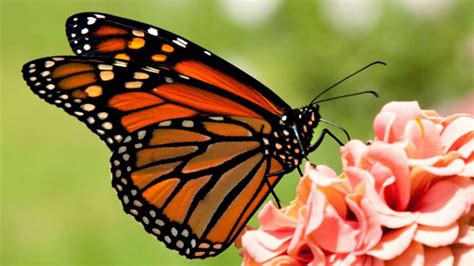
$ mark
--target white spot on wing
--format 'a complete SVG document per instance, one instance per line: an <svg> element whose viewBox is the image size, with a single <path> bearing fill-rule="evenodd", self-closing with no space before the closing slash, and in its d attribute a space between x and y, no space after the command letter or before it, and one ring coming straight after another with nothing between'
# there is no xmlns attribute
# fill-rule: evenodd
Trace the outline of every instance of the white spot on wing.
<svg viewBox="0 0 474 266"><path fill-rule="evenodd" d="M111 65L103 64L99 64L98 67L100 70L112 70L113 68L113 66Z"/></svg>
<svg viewBox="0 0 474 266"><path fill-rule="evenodd" d="M150 27L147 32L151 35L156 36L158 36L158 30L156 28Z"/></svg>
<svg viewBox="0 0 474 266"><path fill-rule="evenodd" d="M112 124L110 122L106 122L102 124L102 127L107 130L108 130L112 129Z"/></svg>
<svg viewBox="0 0 474 266"><path fill-rule="evenodd" d="M146 131L144 130L142 130L138 132L138 139L140 140L144 138L146 134Z"/></svg>
<svg viewBox="0 0 474 266"><path fill-rule="evenodd" d="M93 17L88 17L87 20L87 24L89 25L93 25L96 21L97 19Z"/></svg>
<svg viewBox="0 0 474 266"><path fill-rule="evenodd" d="M170 126L171 125L171 121L167 120L169 121L164 121L159 123L159 126Z"/></svg>
<svg viewBox="0 0 474 266"><path fill-rule="evenodd" d="M97 114L98 118L102 120L108 117L108 113L105 112L101 112Z"/></svg>
<svg viewBox="0 0 474 266"><path fill-rule="evenodd" d="M184 48L186 48L186 45L182 43L177 40L173 40L173 44L174 43Z"/></svg>
<svg viewBox="0 0 474 266"><path fill-rule="evenodd" d="M49 61L49 60L45 62L45 67L47 68L51 67L56 63L53 61Z"/></svg>

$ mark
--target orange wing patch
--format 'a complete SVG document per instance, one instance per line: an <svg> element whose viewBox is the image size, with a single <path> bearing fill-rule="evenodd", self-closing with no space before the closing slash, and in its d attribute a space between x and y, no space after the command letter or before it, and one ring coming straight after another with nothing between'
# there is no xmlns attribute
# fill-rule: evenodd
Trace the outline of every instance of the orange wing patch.
<svg viewBox="0 0 474 266"><path fill-rule="evenodd" d="M52 71L51 76L53 78L60 78L68 76L73 74L77 74L83 72L95 71L94 70L94 66L90 64L82 63L68 63L59 66Z"/></svg>
<svg viewBox="0 0 474 266"><path fill-rule="evenodd" d="M177 222L182 223L186 216L190 206L195 197L197 192L208 182L212 175L207 175L189 181L183 186L170 203L164 210L164 214L170 219Z"/></svg>
<svg viewBox="0 0 474 266"><path fill-rule="evenodd" d="M250 131L243 127L233 124L220 122L204 122L203 124L205 128L207 131L217 135L226 136L231 136L238 137L236 136L248 137L252 135Z"/></svg>
<svg viewBox="0 0 474 266"><path fill-rule="evenodd" d="M135 112L131 114L125 115L121 120L123 126L130 132L132 132L136 130L155 123L166 120L189 117L196 115L197 113L196 111L183 107L171 104L164 104L162 105L143 110Z"/></svg>
<svg viewBox="0 0 474 266"><path fill-rule="evenodd" d="M169 194L174 190L179 183L181 181L177 178L172 178L158 183L153 186L145 191L143 194L144 198L149 202L159 208L162 207L165 202L168 198Z"/></svg>
<svg viewBox="0 0 474 266"><path fill-rule="evenodd" d="M112 26L108 25L101 25L94 33L94 35L102 37L102 36L119 35L127 35L128 33L128 31L122 28Z"/></svg>
<svg viewBox="0 0 474 266"><path fill-rule="evenodd" d="M159 178L164 175L169 173L174 170L174 168L180 164L182 162L173 162L175 163L162 164L145 168L134 172L131 174L131 178L133 182L137 187L141 189L148 185L151 182Z"/></svg>
<svg viewBox="0 0 474 266"><path fill-rule="evenodd" d="M254 89L243 84L231 77L209 66L194 60L180 62L174 66L175 70L183 74L205 82L230 92L263 107L272 113L277 115L281 115L282 111Z"/></svg>
<svg viewBox="0 0 474 266"><path fill-rule="evenodd" d="M129 111L143 108L160 104L164 102L164 100L154 95L148 93L142 92L128 92L130 93L119 94L110 99L109 103L108 103L110 107L115 108L122 111Z"/></svg>
<svg viewBox="0 0 474 266"><path fill-rule="evenodd" d="M229 170L221 176L216 184L200 202L190 217L189 224L195 234L201 237L215 211L222 202L223 198L227 195L233 187L241 181L262 158L262 154L257 154L244 162Z"/></svg>
<svg viewBox="0 0 474 266"><path fill-rule="evenodd" d="M125 49L127 45L127 43L124 39L120 39L116 38L117 39L113 39L107 40L102 42L97 45L96 49L101 52L108 52L121 51Z"/></svg>
<svg viewBox="0 0 474 266"><path fill-rule="evenodd" d="M140 167L156 162L169 159L178 158L192 153L197 150L197 146L185 146L181 147L172 147L150 148L142 150L137 152L137 158L136 167Z"/></svg>
<svg viewBox="0 0 474 266"><path fill-rule="evenodd" d="M153 136L150 140L150 145L172 144L176 143L195 142L201 142L206 141L210 139L208 136L198 133L191 131L180 129L157 129L153 131Z"/></svg>
<svg viewBox="0 0 474 266"><path fill-rule="evenodd" d="M252 196L256 193L256 196L247 209L242 215L242 216L232 235L227 239L229 240L234 239L239 232L238 228L239 229L244 226L247 221L253 213L260 203L269 192L268 186L265 183L260 189L252 190L255 186L259 185L256 183L252 183L257 180L252 180L251 185L250 183L238 197L242 199L235 199L236 202L245 200L248 196ZM276 186L275 185L279 179L279 176L275 176L267 177L261 176L267 179L272 186ZM271 164L271 169L275 170L276 169L281 169L282 165L275 160L272 159ZM259 179L259 175L256 175L254 179ZM259 169L259 173L263 169ZM264 181L261 178L260 181ZM248 203L248 200L244 201ZM262 174L265 175L265 173Z"/></svg>
<svg viewBox="0 0 474 266"><path fill-rule="evenodd" d="M270 134L270 133L272 129L271 125L266 121L262 119L255 118L249 117L239 117L233 116L232 119L235 120L242 122L248 125L254 129L257 132L266 134Z"/></svg>
<svg viewBox="0 0 474 266"><path fill-rule="evenodd" d="M218 166L245 152L253 150L259 147L261 145L255 141L249 141L236 144L228 142L219 142L214 144L210 144L206 152L191 159L188 163L181 171L186 174Z"/></svg>
<svg viewBox="0 0 474 266"><path fill-rule="evenodd" d="M153 92L164 99L184 105L200 111L206 113L226 115L232 115L261 118L258 114L244 106L227 98L210 92L196 87L180 84L172 83L174 84L164 84L154 89Z"/></svg>
<svg viewBox="0 0 474 266"><path fill-rule="evenodd" d="M73 76L67 77L58 82L58 84L57 84L60 89L67 90L78 88L87 85L92 84L97 82L97 76L93 73L88 72L90 73L86 73L78 74Z"/></svg>
<svg viewBox="0 0 474 266"><path fill-rule="evenodd" d="M224 243L227 239L233 228L236 223L239 223L238 227L244 222L245 222L253 210L254 206L250 206L250 208L240 217L244 210L246 206L251 200L254 195L258 193L261 193L258 189L264 178L267 164L264 161L260 166L250 182L249 182L236 198L230 204L226 210L216 223L216 224L208 234L206 238L213 242L220 243ZM253 166L257 165L255 163Z"/></svg>

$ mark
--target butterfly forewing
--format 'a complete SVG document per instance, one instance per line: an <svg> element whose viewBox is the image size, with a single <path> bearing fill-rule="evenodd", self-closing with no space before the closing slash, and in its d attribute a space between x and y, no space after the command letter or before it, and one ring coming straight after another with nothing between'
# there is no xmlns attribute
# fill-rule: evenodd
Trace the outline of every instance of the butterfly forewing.
<svg viewBox="0 0 474 266"><path fill-rule="evenodd" d="M25 65L23 69L24 78L35 94L47 101L63 109L83 122L95 133L101 137L110 147L114 147L128 132L132 132L148 125L171 119L190 117L203 114L234 115L261 118L270 114L262 108L237 96L206 83L182 75L161 66L150 67L132 62L119 61L103 58L59 57L51 57L35 60Z"/></svg>
<svg viewBox="0 0 474 266"><path fill-rule="evenodd" d="M126 212L142 223L147 231L155 236L171 248L190 258L202 258L216 255L226 248L235 238L269 192L265 179L268 178L273 186L281 176L267 177L266 174L282 167L279 162L265 156L265 145L259 132L253 127L243 122L246 118L234 117L196 117L192 119L166 121L146 127L137 132L126 137L123 143L113 154L111 160L114 186ZM263 120L260 128L264 126Z"/></svg>
<svg viewBox="0 0 474 266"><path fill-rule="evenodd" d="M72 50L78 55L104 57L166 66L184 75L198 79L232 93L265 108L269 112L275 115L281 115L283 111L291 108L274 93L259 82L231 64L188 40L163 29L138 22L106 14L92 13L80 13L69 18L66 24L66 30Z"/></svg>

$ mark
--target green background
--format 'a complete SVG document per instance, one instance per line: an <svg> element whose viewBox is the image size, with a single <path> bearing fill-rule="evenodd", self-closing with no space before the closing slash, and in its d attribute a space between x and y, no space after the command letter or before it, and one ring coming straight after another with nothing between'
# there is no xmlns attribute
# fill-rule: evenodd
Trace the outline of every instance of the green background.
<svg viewBox="0 0 474 266"><path fill-rule="evenodd" d="M346 14L328 12L329 1L281 1L269 16L252 15L253 22L241 23L229 16L224 7L231 1L86 1L50 1L2 0L0 8L1 44L0 48L1 114L1 184L1 223L0 264L11 265L43 264L48 265L139 265L193 264L202 265L240 265L239 251L232 247L218 257L205 260L189 261L166 248L143 230L141 225L125 214L110 184L107 148L81 124L53 106L47 105L31 92L21 78L20 69L24 63L39 57L71 54L64 32L64 23L68 16L81 11L95 11L114 14L155 25L184 36L239 66L271 88L293 107L303 106L319 92L347 74L374 60L385 60L387 67L377 66L345 82L326 96L332 96L375 88L382 96L378 99L362 96L322 104L322 116L345 127L354 138L372 139L371 122L384 103L394 100L418 100L423 109L437 108L447 112L456 111L456 103L467 99L473 88L474 34L473 25L474 1L440 1L452 3L437 13L426 13L432 2L428 1L417 12L406 7L410 1L369 1L379 3L367 10L377 15L361 15L357 8ZM325 164L340 170L339 150L335 142L328 140L311 157L312 163ZM283 178L276 191L285 205L293 198L298 175L294 173ZM364 27L350 20L356 14L368 20Z"/></svg>

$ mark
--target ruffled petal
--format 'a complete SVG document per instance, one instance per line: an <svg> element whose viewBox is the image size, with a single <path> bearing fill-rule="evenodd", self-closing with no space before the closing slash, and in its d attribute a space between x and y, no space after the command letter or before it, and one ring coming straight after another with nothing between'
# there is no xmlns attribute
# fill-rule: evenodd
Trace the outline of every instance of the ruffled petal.
<svg viewBox="0 0 474 266"><path fill-rule="evenodd" d="M452 252L450 248L446 247L440 247L436 248L424 247L425 261L425 265L453 265L454 261L454 257Z"/></svg>
<svg viewBox="0 0 474 266"><path fill-rule="evenodd" d="M403 150L399 149L387 144L382 144L378 145L374 145L369 148L367 155L369 159L379 162L390 169L395 177L396 199L394 199L396 205L394 209L397 210L404 210L408 204L410 197L410 189L409 170L407 161L407 157Z"/></svg>
<svg viewBox="0 0 474 266"><path fill-rule="evenodd" d="M391 140L392 133L391 135L391 129L396 119L396 115L393 113L385 112L381 112L375 117L373 125L373 130L375 133L377 139L386 142L391 142L395 140L393 136Z"/></svg>
<svg viewBox="0 0 474 266"><path fill-rule="evenodd" d="M441 136L436 127L434 123L428 120L412 120L407 123L405 130L405 139L409 140L413 143L416 148L413 154L408 153L409 158L427 158L435 156L441 154L443 150L443 146L441 142Z"/></svg>
<svg viewBox="0 0 474 266"><path fill-rule="evenodd" d="M292 228L296 227L297 221L289 217L277 209L272 202L268 202L262 209L258 215L258 217L261 227L261 229L266 230L277 230L283 228Z"/></svg>
<svg viewBox="0 0 474 266"><path fill-rule="evenodd" d="M462 266L467 265L471 265L474 260L474 248L471 246L459 245L455 245L452 249L454 257L454 265L460 265Z"/></svg>
<svg viewBox="0 0 474 266"><path fill-rule="evenodd" d="M251 258L255 261L259 263L263 263L283 253L286 248L283 244L279 248L271 250L268 249L262 244L259 236L262 232L258 230L255 230L246 232L242 237L242 244L244 251L245 255Z"/></svg>
<svg viewBox="0 0 474 266"><path fill-rule="evenodd" d="M362 159L364 155L367 151L368 149L366 145L362 141L358 140L351 140L343 146L341 148L341 156L343 164L343 168L351 167L359 167L361 164Z"/></svg>
<svg viewBox="0 0 474 266"><path fill-rule="evenodd" d="M327 166L323 165L319 165L307 172L307 176L309 176L313 182L314 183L319 186L329 186L334 183L343 183L348 181L343 179L338 178L338 177L333 169Z"/></svg>
<svg viewBox="0 0 474 266"><path fill-rule="evenodd" d="M400 228L408 225L414 222L418 218L418 213L408 212L399 212L395 211L388 207L386 203L383 201L379 195L374 189L373 185L367 184L365 187L365 195L370 205L377 213L378 218L381 224L389 228Z"/></svg>
<svg viewBox="0 0 474 266"><path fill-rule="evenodd" d="M444 166L421 166L419 167L430 173L437 176L450 176L455 175L460 173L464 170L465 166L465 164L463 160L459 159L455 159Z"/></svg>
<svg viewBox="0 0 474 266"><path fill-rule="evenodd" d="M441 136L442 138L442 142L444 146L444 152L448 152L451 148L455 142L456 142L463 136L469 133L474 131L474 118L466 116L461 116L451 121L444 129ZM471 126L465 126L469 124ZM470 139L466 139L467 142Z"/></svg>
<svg viewBox="0 0 474 266"><path fill-rule="evenodd" d="M371 250L366 253L377 258L384 260L390 260L398 256L403 253L409 247L411 243L417 228L417 224L412 224L412 225L395 230L385 234L377 246L376 246Z"/></svg>
<svg viewBox="0 0 474 266"><path fill-rule="evenodd" d="M402 254L395 258L391 260L385 262L385 265L387 266L414 265L425 265L425 257L424 250L422 245L414 241L409 245L409 246Z"/></svg>
<svg viewBox="0 0 474 266"><path fill-rule="evenodd" d="M435 247L446 246L452 244L456 240L459 231L459 227L457 223L452 224L444 227L434 227L419 225L414 238L416 241L425 245L435 248Z"/></svg>
<svg viewBox="0 0 474 266"><path fill-rule="evenodd" d="M269 261L263 264L265 266L297 266L301 265L301 266L305 265L305 264L292 257L287 255L282 255L284 256L280 256L276 257Z"/></svg>
<svg viewBox="0 0 474 266"><path fill-rule="evenodd" d="M472 207L470 213L469 213L461 218L458 222L459 226L459 231L458 238L455 242L461 244L469 245L474 247L474 207Z"/></svg>
<svg viewBox="0 0 474 266"><path fill-rule="evenodd" d="M414 210L418 211L420 214L416 221L419 223L425 225L438 227L447 226L455 222L462 214L466 212L466 208L469 198L461 187L452 182L446 181L441 181L433 185L418 203L415 205Z"/></svg>
<svg viewBox="0 0 474 266"><path fill-rule="evenodd" d="M405 126L410 120L414 120L418 119L421 115L421 111L417 101L412 102L391 102L387 104L383 107L381 111L376 117L374 121L374 132L376 133L377 139L387 142L391 143L398 140L402 137L404 132Z"/></svg>
<svg viewBox="0 0 474 266"><path fill-rule="evenodd" d="M359 232L356 239L357 243L355 254L364 254L368 250L375 246L380 240L382 236L382 228L378 220L375 210L372 209L368 203L367 199L362 198L359 203L360 207L355 201L358 195L349 195L346 200L348 205L356 217L357 219Z"/></svg>
<svg viewBox="0 0 474 266"><path fill-rule="evenodd" d="M307 238L311 238L313 243L317 244L321 248L328 251L336 253L345 253L353 251L357 245L356 238L359 232L353 226L351 222L340 217L338 212L332 207L334 206L328 204L325 207L323 214L323 218L320 224L313 230L307 232ZM314 228L314 226L308 226L308 228Z"/></svg>

